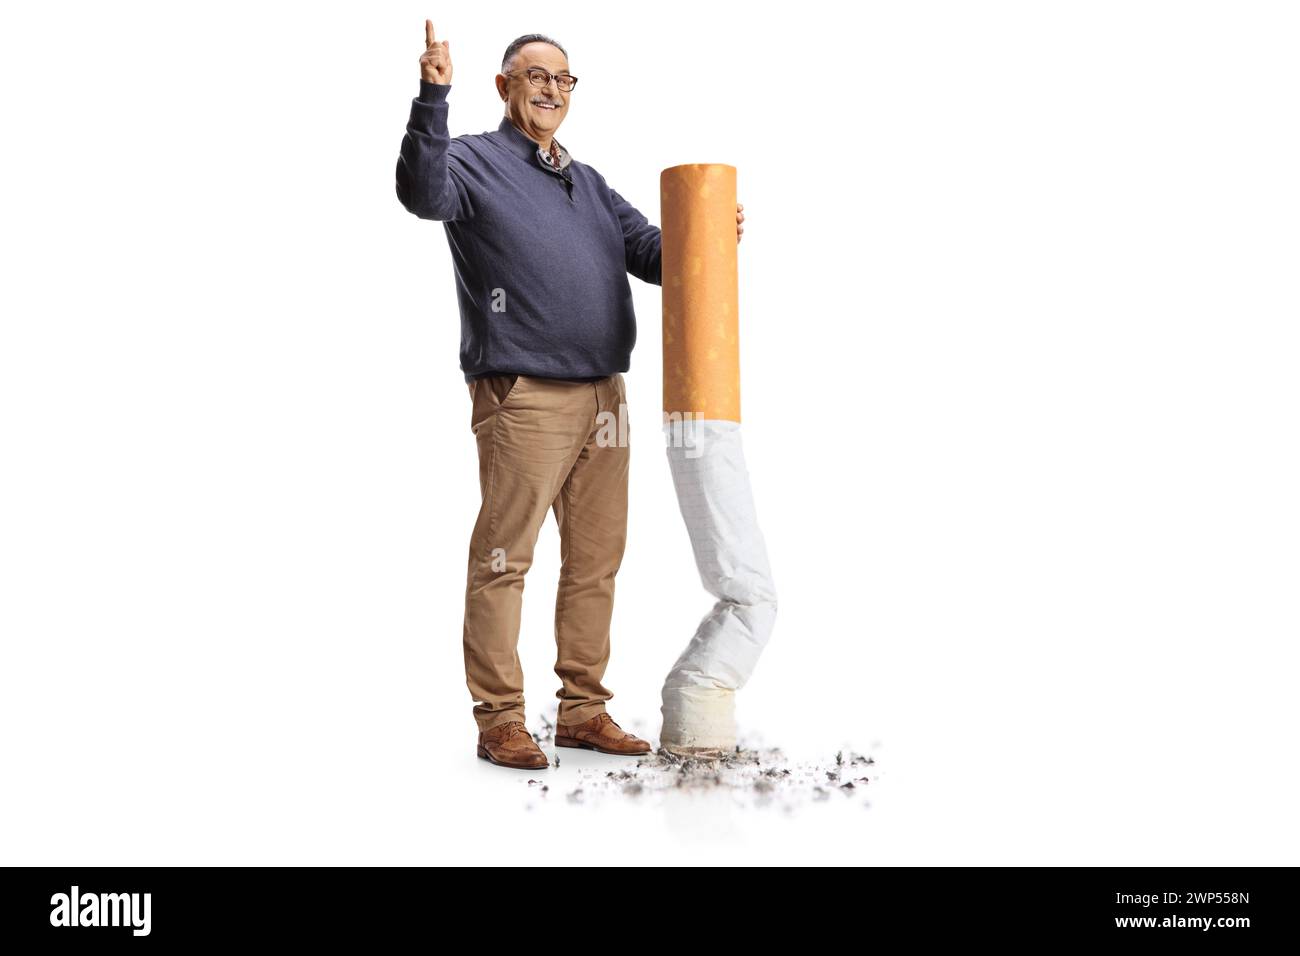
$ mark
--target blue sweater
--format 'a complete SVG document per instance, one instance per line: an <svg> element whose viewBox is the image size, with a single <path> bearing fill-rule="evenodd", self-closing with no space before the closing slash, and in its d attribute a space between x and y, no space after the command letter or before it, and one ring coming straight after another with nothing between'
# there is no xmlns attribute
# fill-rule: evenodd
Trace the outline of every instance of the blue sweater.
<svg viewBox="0 0 1300 956"><path fill-rule="evenodd" d="M420 218L443 222L455 269L461 326L460 366L468 380L487 374L524 374L545 377L593 379L628 370L637 331L628 273L656 286L661 283L660 230L609 186L597 170L573 159L560 171L540 161L537 144L504 117L497 130L450 138L447 123L449 86L420 81L420 95L414 99L396 170L396 193L404 208Z"/></svg>

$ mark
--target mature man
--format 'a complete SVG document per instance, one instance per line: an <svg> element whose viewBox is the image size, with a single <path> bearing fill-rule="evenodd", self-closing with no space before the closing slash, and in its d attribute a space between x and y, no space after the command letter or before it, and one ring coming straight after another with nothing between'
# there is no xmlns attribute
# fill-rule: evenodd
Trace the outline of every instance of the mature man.
<svg viewBox="0 0 1300 956"><path fill-rule="evenodd" d="M469 547L463 641L467 683L479 732L477 756L507 767L544 768L549 762L525 727L523 680L517 649L524 579L546 511L553 509L560 531L562 560L555 615L559 709L554 743L615 754L645 754L651 745L621 729L605 710L612 695L601 683L608 661L615 576L625 547L629 451L624 378L637 331L628 274L660 285L660 231L589 166L574 159L555 138L576 84L561 44L537 33L519 37L507 47L495 85L506 109L497 130L450 138L447 123L452 67L448 41L436 41L432 23L426 20L419 96L414 99L396 170L396 194L405 208L420 218L443 222L453 259L461 324L460 364L472 398L471 426L477 441L482 502ZM744 214L737 206L738 242Z"/></svg>

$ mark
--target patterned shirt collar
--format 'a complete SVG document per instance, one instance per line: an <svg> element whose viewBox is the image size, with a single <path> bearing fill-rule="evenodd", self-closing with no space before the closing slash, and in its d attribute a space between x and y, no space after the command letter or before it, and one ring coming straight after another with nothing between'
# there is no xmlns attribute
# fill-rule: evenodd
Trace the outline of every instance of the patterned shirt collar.
<svg viewBox="0 0 1300 956"><path fill-rule="evenodd" d="M571 164L571 158L566 149L553 138L552 143L552 153L546 152L533 140L515 126L507 117L503 117L497 130L504 133L513 144L515 149L524 157L533 157L544 168L559 173Z"/></svg>

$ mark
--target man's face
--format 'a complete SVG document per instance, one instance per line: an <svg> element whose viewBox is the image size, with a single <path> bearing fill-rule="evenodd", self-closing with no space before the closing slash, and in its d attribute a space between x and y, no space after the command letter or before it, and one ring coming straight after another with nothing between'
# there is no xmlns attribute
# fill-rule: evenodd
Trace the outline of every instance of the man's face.
<svg viewBox="0 0 1300 956"><path fill-rule="evenodd" d="M521 47L512 64L508 64L509 75L497 74L496 81L498 91L506 102L506 114L511 122L536 141L548 140L558 128L567 113L570 94L559 90L554 79L549 79L544 87L531 86L526 70L530 67L539 67L554 75L569 72L567 57L550 43L534 42Z"/></svg>

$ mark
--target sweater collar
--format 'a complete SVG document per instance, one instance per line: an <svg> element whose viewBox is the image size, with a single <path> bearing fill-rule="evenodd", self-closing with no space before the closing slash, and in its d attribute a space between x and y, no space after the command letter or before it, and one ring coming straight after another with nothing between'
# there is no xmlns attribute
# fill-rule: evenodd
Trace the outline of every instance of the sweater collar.
<svg viewBox="0 0 1300 956"><path fill-rule="evenodd" d="M503 116L497 130L502 133L510 144L512 149L519 155L525 158L534 158L546 168L552 168L550 163L539 144L528 136L511 122L508 117ZM570 160L570 156L562 145L557 140L553 140L561 159L561 168L567 166Z"/></svg>

